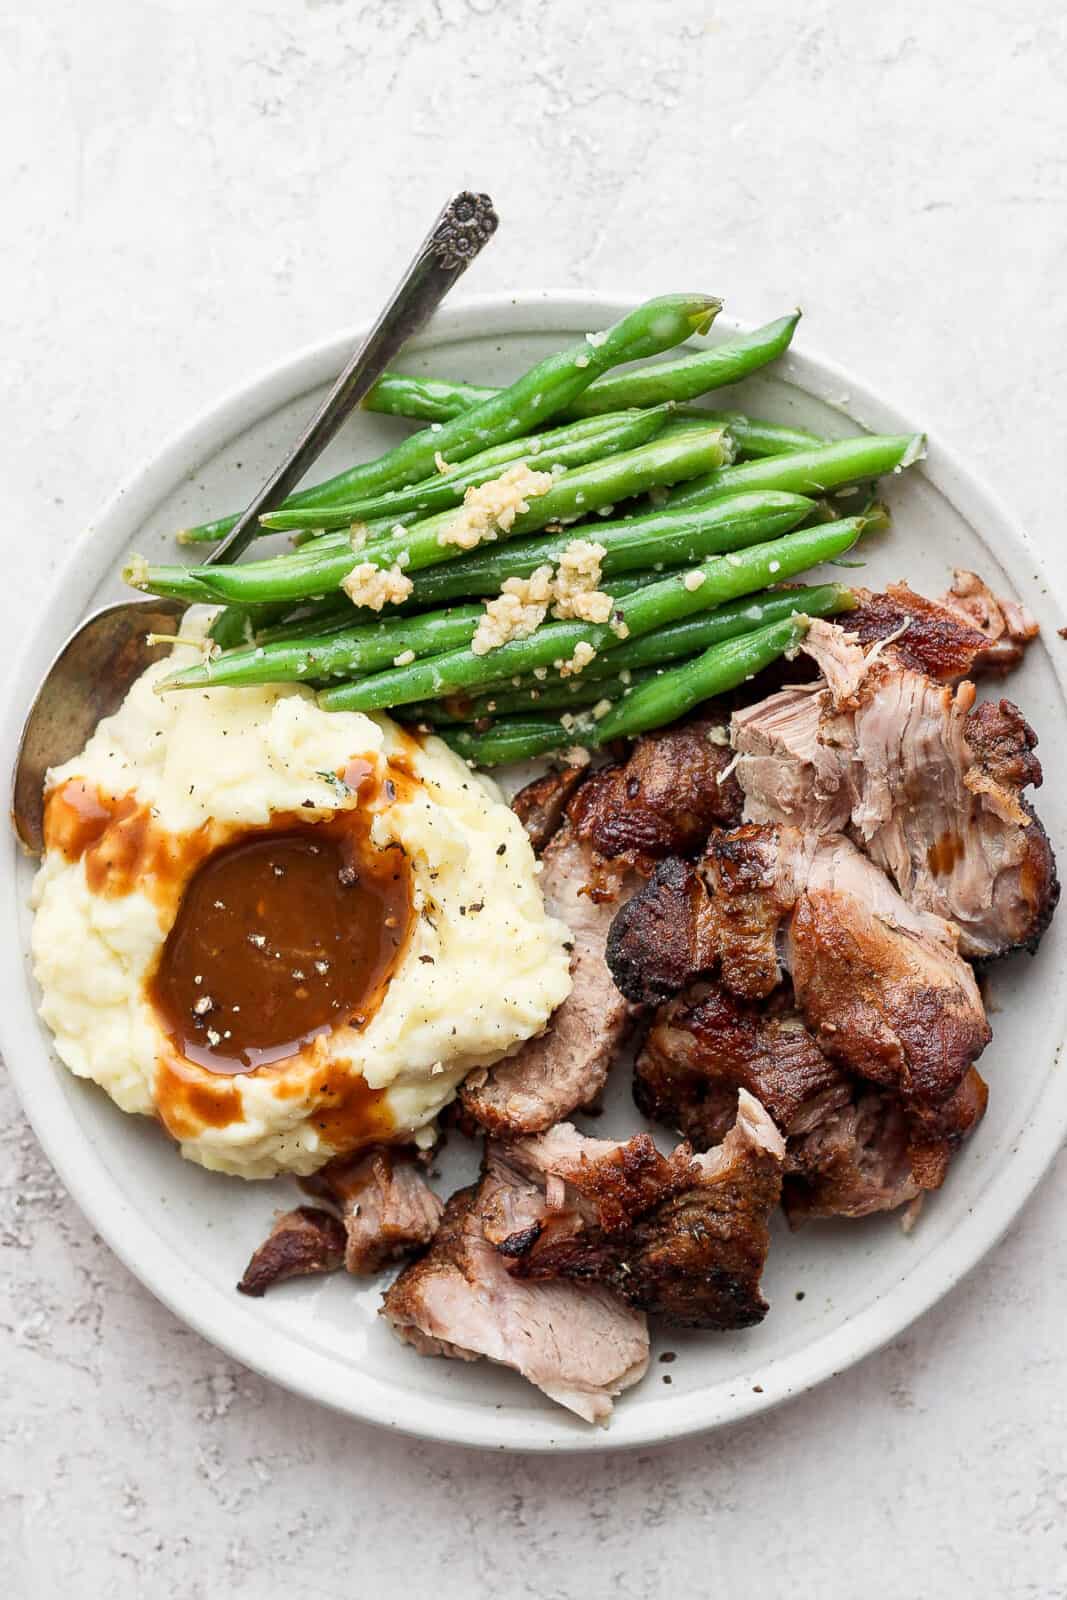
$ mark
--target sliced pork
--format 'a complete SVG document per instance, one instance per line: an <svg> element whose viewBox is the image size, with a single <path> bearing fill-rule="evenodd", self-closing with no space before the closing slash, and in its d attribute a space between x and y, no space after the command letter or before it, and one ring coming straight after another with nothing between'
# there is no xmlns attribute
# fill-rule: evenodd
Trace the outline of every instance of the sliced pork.
<svg viewBox="0 0 1067 1600"><path fill-rule="evenodd" d="M511 803L537 853L542 852L563 823L568 801L577 788L586 780L586 769L569 767L547 773L529 783L516 794Z"/></svg>
<svg viewBox="0 0 1067 1600"><path fill-rule="evenodd" d="M429 1253L404 1271L384 1296L383 1313L398 1336L421 1353L473 1361L483 1356L516 1370L554 1400L590 1422L607 1422L614 1397L643 1377L650 1356L646 1317L609 1289L596 1284L524 1281L509 1272L505 1259L484 1236L479 1206L492 1199L492 1175L451 1197Z"/></svg>
<svg viewBox="0 0 1067 1600"><path fill-rule="evenodd" d="M730 826L741 820L742 794L729 769L733 759L724 718L695 717L638 740L628 760L620 766L599 769L580 787L567 807L577 836L589 844L600 858L630 864L646 875L663 857L699 855L712 825Z"/></svg>
<svg viewBox="0 0 1067 1600"><path fill-rule="evenodd" d="M922 1121L909 1114L898 1095L856 1082L847 1101L827 1110L812 1126L790 1138L782 1204L792 1227L814 1218L840 1216L856 1218L914 1203L926 1191L937 1189L944 1180L953 1151L984 1115L989 1090L973 1066L938 1118Z"/></svg>
<svg viewBox="0 0 1067 1600"><path fill-rule="evenodd" d="M573 940L571 993L555 1012L545 1033L524 1043L517 1052L484 1073L471 1074L459 1091L463 1108L486 1130L503 1137L541 1131L580 1108L594 1103L604 1087L612 1061L631 1023L631 1010L613 982L604 959L605 942L615 910L636 883L628 871L595 862L590 847L578 839L568 823L550 841L544 852L541 885L549 913L567 923Z"/></svg>
<svg viewBox="0 0 1067 1600"><path fill-rule="evenodd" d="M850 1084L845 1074L825 1057L791 1003L775 1010L737 998L719 981L699 980L658 1010L635 1064L634 1098L641 1113L678 1131L701 1151L721 1141L735 1119L739 1090L758 1098L788 1140L851 1098Z"/></svg>
<svg viewBox="0 0 1067 1600"><path fill-rule="evenodd" d="M272 1285L294 1277L324 1274L339 1270L344 1264L346 1239L343 1226L336 1216L320 1208L301 1206L287 1212L278 1214L267 1238L254 1252L237 1287L241 1293L260 1298Z"/></svg>
<svg viewBox="0 0 1067 1600"><path fill-rule="evenodd" d="M982 634L988 643L969 670L971 675L980 672L1004 673L1022 661L1027 645L1039 635L1039 625L1025 606L1016 601L996 595L976 574L965 569L955 569L952 587L941 597L940 604Z"/></svg>
<svg viewBox="0 0 1067 1600"><path fill-rule="evenodd" d="M665 1158L643 1133L623 1143L586 1138L566 1123L540 1137L488 1146L488 1168L496 1187L483 1208L485 1234L516 1274L537 1279L566 1277L608 1284L630 1302L675 1324L726 1330L752 1326L767 1313L759 1283L769 1244L768 1219L779 1201L785 1147L777 1128L760 1103L742 1090L724 1141L700 1156L685 1143Z"/></svg>
<svg viewBox="0 0 1067 1600"><path fill-rule="evenodd" d="M735 714L731 726L748 821L781 821L819 833L846 832L890 875L908 904L950 920L959 931L961 952L973 959L989 959L1021 946L1034 948L1059 898L1055 862L1047 836L1022 793L1042 780L1034 733L1009 701L975 707L975 686L966 680L955 689L906 664L903 652L910 629L906 618L900 639L887 635L867 651L855 634L817 619L804 644L822 671L821 685L783 691Z"/></svg>
<svg viewBox="0 0 1067 1600"><path fill-rule="evenodd" d="M718 1140L733 1116L740 1088L757 1094L787 1139L783 1204L793 1226L811 1217L857 1217L907 1204L943 1181L952 1152L984 1113L986 1088L973 1066L951 1100L934 1112L907 1110L899 1095L852 1078L827 1059L791 1005L775 1010L738 1001L720 983L703 981L694 985L659 1010L635 1066L635 1099L642 1112L682 1132L699 1149Z"/></svg>
<svg viewBox="0 0 1067 1600"><path fill-rule="evenodd" d="M349 1157L337 1158L304 1184L310 1191L333 1201L340 1208L345 1236L344 1266L351 1273L362 1276L378 1273L385 1266L424 1247L433 1238L444 1207L425 1181L411 1151L381 1146Z"/></svg>
<svg viewBox="0 0 1067 1600"><path fill-rule="evenodd" d="M751 825L713 836L699 869L689 868L680 883L664 866L620 912L609 939L608 956L617 982L632 999L664 998L692 978L716 973L727 989L744 1000L756 1000L772 994L787 971L791 977L797 1008L822 1053L845 1070L896 1091L917 1106L938 1106L953 1094L991 1036L973 974L957 952L955 930L940 918L908 906L881 871L840 834L820 838L785 827ZM661 930L666 923L689 919L665 959ZM680 983L676 951L685 946L693 952L693 968Z"/></svg>

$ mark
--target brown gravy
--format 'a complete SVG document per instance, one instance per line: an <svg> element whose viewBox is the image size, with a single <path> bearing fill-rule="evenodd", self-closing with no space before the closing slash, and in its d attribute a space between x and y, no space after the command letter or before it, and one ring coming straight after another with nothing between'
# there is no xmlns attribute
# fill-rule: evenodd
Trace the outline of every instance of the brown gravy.
<svg viewBox="0 0 1067 1600"><path fill-rule="evenodd" d="M297 813L276 813L266 827L236 829L211 823L185 834L173 834L133 795L109 796L80 779L70 779L46 798L45 845L83 863L93 893L116 898L138 889L152 897L170 930L146 990L177 1058L161 1076L158 1097L164 1122L170 1101L175 1123L225 1125L241 1110L231 1094L196 1080L196 1067L223 1077L279 1064L339 1025L363 1026L376 1012L408 939L414 916L410 862L399 845L379 851L369 839L374 811L417 787L418 781L401 751L379 780L368 760L355 756L340 775L360 804L312 822ZM367 1125L386 1132L385 1096L335 1069L320 1086L322 1103L317 1119L325 1134L352 1137Z"/></svg>
<svg viewBox="0 0 1067 1600"><path fill-rule="evenodd" d="M378 851L370 845L359 813L352 810L326 822L282 825L248 834L210 855L188 882L148 991L163 1027L183 1056L215 1073L243 1073L292 1056L316 1037L342 1024L364 1025L377 1007L407 936L411 918L410 868L399 847Z"/></svg>

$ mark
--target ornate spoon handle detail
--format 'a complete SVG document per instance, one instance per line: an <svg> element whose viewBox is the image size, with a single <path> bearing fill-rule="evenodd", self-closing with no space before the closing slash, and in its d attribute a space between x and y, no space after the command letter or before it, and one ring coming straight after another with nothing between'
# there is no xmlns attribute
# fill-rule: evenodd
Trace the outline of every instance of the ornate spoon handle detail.
<svg viewBox="0 0 1067 1600"><path fill-rule="evenodd" d="M446 205L409 266L396 291L342 373L335 386L298 441L209 560L211 565L235 562L256 535L259 517L283 501L409 338L425 324L454 283L496 231L499 221L488 195L462 191Z"/></svg>

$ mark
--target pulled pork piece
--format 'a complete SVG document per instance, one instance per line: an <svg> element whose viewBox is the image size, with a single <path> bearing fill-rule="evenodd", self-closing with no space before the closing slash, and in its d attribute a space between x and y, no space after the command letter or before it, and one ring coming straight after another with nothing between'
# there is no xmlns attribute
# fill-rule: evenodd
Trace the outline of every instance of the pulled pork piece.
<svg viewBox="0 0 1067 1600"><path fill-rule="evenodd" d="M991 1036L973 972L957 953L954 931L943 919L909 906L876 867L843 837L830 835L815 851L804 891L798 898L786 935L786 959L799 1006L823 1053L859 1076L899 1091L906 1102L935 1107L951 1096Z"/></svg>
<svg viewBox="0 0 1067 1600"><path fill-rule="evenodd" d="M573 940L571 993L556 1010L545 1033L524 1043L517 1052L483 1074L476 1071L463 1085L459 1093L463 1108L490 1132L502 1136L542 1131L578 1108L593 1104L603 1089L614 1056L629 1027L632 1012L613 983L604 958L605 941L619 898L625 898L632 886L630 874L596 862L589 847L578 839L569 823L556 834L544 851L541 884L548 912L568 924Z"/></svg>
<svg viewBox="0 0 1067 1600"><path fill-rule="evenodd" d="M843 836L814 837L790 828L752 825L713 836L699 870L691 869L682 893L663 868L619 913L607 951L616 981L630 998L666 995L680 988L676 950L687 946L695 955L687 980L717 971L725 988L750 1001L771 994L781 980L782 966L791 975L797 1007L822 1053L848 1071L899 1092L908 1104L935 1108L951 1096L991 1036L972 970L957 954L955 929L937 916L910 908L880 871ZM671 918L690 918L665 960L660 929Z"/></svg>
<svg viewBox="0 0 1067 1600"><path fill-rule="evenodd" d="M700 1156L686 1143L664 1158L645 1133L621 1143L586 1138L566 1123L537 1138L489 1146L487 1156L492 1191L481 1202L485 1235L517 1275L539 1279L567 1277L608 1284L632 1304L676 1324L729 1330L758 1324L768 1309L758 1287L769 1244L768 1219L779 1200L785 1144L760 1102L742 1090L731 1128L720 1145Z"/></svg>
<svg viewBox="0 0 1067 1600"><path fill-rule="evenodd" d="M713 967L718 949L706 887L697 867L689 862L670 858L657 867L648 883L615 914L607 939L606 960L614 981L623 995L636 1004L654 1004L682 989L692 976Z"/></svg>
<svg viewBox="0 0 1067 1600"><path fill-rule="evenodd" d="M670 1126L703 1150L722 1140L735 1118L739 1089L759 1099L787 1139L850 1099L851 1087L845 1075L824 1056L792 1006L776 1011L734 997L719 981L699 981L659 1009L635 1064L634 1098L642 1114Z"/></svg>
<svg viewBox="0 0 1067 1600"><path fill-rule="evenodd" d="M513 797L511 805L528 835L535 851L540 854L563 823L568 802L577 788L586 781L588 775L585 769L567 768L558 771L551 771L528 784Z"/></svg>
<svg viewBox="0 0 1067 1600"><path fill-rule="evenodd" d="M569 925L574 941L571 993L555 1013L547 1031L483 1074L475 1072L460 1089L462 1110L493 1135L514 1136L543 1131L575 1111L595 1103L602 1091L613 1059L631 1024L632 1009L621 1001L605 961L605 942L615 912L660 857L698 852L714 822L735 821L740 816L741 792L726 770L732 757L722 719L697 717L639 740L626 764L586 773L549 774L518 793L512 804L537 847L543 847L541 885L549 912Z"/></svg>
<svg viewBox="0 0 1067 1600"><path fill-rule="evenodd" d="M382 1312L398 1336L421 1353L470 1360L486 1357L514 1369L554 1400L590 1422L607 1422L612 1410L612 1398L644 1376L650 1356L646 1318L605 1287L561 1282L524 1282L509 1273L504 1259L484 1237L480 1211L490 1179L452 1195L430 1250L421 1260L406 1268L384 1296Z"/></svg>
<svg viewBox="0 0 1067 1600"><path fill-rule="evenodd" d="M1039 633L1039 626L1023 604L996 596L974 572L955 568L952 587L936 601L930 601L902 583L888 586L884 594L855 588L859 603L842 625L865 646L892 638L896 660L902 665L945 683L985 673L1003 673L1020 662L1027 646Z"/></svg>
<svg viewBox="0 0 1067 1600"><path fill-rule="evenodd" d="M1040 633L1039 625L1025 606L1016 601L995 595L976 574L965 569L955 569L952 587L941 597L940 604L984 635L988 643L969 669L972 675L978 672L1007 672L1022 660L1026 647Z"/></svg>
<svg viewBox="0 0 1067 1600"><path fill-rule="evenodd" d="M382 1146L332 1161L303 1184L309 1191L330 1199L340 1208L347 1241L343 1261L349 1273L362 1276L374 1275L387 1264L424 1247L433 1238L443 1210L442 1203L424 1181L411 1152Z"/></svg>
<svg viewBox="0 0 1067 1600"><path fill-rule="evenodd" d="M631 1001L647 1003L668 998L696 977L720 967L726 988L746 999L767 997L781 982L779 926L796 901L798 874L802 878L818 841L795 830L750 826L714 832L699 866L670 859L660 864L647 884L616 914L607 943L608 964L620 989Z"/></svg>
<svg viewBox="0 0 1067 1600"><path fill-rule="evenodd" d="M629 864L647 876L658 859L699 854L713 825L731 826L741 820L742 794L728 769L733 759L724 718L702 717L692 718L639 739L625 764L595 771L569 802L568 812L578 837L589 844L599 857Z"/></svg>
<svg viewBox="0 0 1067 1600"><path fill-rule="evenodd" d="M699 1149L718 1140L732 1119L740 1087L757 1095L786 1137L786 1174L782 1203L794 1227L810 1217L857 1217L907 1204L943 1182L952 1152L983 1114L988 1090L974 1067L969 1070L955 1094L934 1112L908 1111L897 1094L852 1080L827 1060L793 1009L773 1012L735 1000L720 984L700 982L660 1010L636 1064L634 1096L641 1111L683 1132Z"/></svg>
<svg viewBox="0 0 1067 1600"><path fill-rule="evenodd" d="M340 1269L345 1261L345 1233L341 1223L333 1214L316 1207L301 1206L287 1212L278 1214L268 1237L254 1252L237 1287L241 1293L259 1298L274 1284L293 1277L329 1273Z"/></svg>
<svg viewBox="0 0 1067 1600"><path fill-rule="evenodd" d="M952 683L980 671L991 640L971 616L942 600L933 602L902 583L887 586L885 593L855 588L858 604L840 625L865 648L881 642L892 643L894 659L903 666L926 675L939 682Z"/></svg>
<svg viewBox="0 0 1067 1600"><path fill-rule="evenodd" d="M953 1151L984 1115L989 1089L973 1066L938 1117L919 1123L907 1113L898 1096L857 1083L849 1102L829 1110L810 1130L789 1139L787 1173L783 1189L783 1207L793 1228L813 1218L841 1216L856 1218L914 1203L924 1191L937 1189L943 1183Z"/></svg>
<svg viewBox="0 0 1067 1600"><path fill-rule="evenodd" d="M735 714L732 729L748 821L780 821L822 833L847 831L892 878L908 904L951 921L959 929L961 951L971 959L991 959L1019 947L1035 948L1059 898L1055 862L1047 836L1022 793L1042 781L1033 732L1010 701L975 708L974 684L964 681L956 690L907 664L904 649L910 628L898 640L887 634L867 652L852 632L816 619L803 645L822 670L823 684L805 692L787 690Z"/></svg>

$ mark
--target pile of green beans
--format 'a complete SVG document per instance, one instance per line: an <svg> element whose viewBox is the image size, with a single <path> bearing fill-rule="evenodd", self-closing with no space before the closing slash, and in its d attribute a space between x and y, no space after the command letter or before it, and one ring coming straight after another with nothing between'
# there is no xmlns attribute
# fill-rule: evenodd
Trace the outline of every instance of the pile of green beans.
<svg viewBox="0 0 1067 1600"><path fill-rule="evenodd" d="M387 712L441 736L472 764L498 765L581 745L590 749L658 727L754 675L800 642L812 618L836 615L856 604L851 589L834 581L791 587L789 581L819 564L840 561L860 538L888 525L876 480L903 470L922 453L922 437L862 435L835 441L737 409L711 410L692 402L759 369L787 350L800 313L700 351L636 366L706 331L720 306L711 296L675 295L649 301L609 329L544 360L504 390L386 373L365 401L368 408L429 423L380 456L295 495L263 520L263 533L290 532L297 549L233 567L129 564L126 579L145 592L222 606L210 626L211 652L162 681L161 690L291 683L317 691L320 706L336 712ZM496 640L482 628L488 604L511 582L518 603L531 604L523 581L558 576L575 540L584 541L607 621L580 620L549 598ZM511 517L499 517L474 549L457 544L451 527L469 495L520 465L546 474ZM396 602L371 610L363 570L344 588L356 567L393 573ZM222 537L234 519L222 517L181 533L183 543L198 545Z"/></svg>

